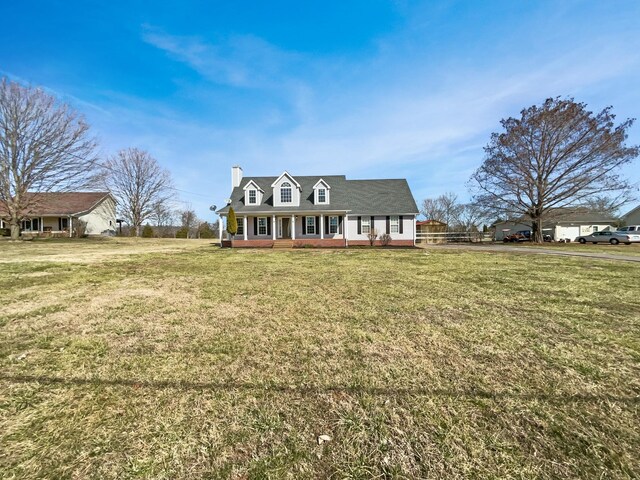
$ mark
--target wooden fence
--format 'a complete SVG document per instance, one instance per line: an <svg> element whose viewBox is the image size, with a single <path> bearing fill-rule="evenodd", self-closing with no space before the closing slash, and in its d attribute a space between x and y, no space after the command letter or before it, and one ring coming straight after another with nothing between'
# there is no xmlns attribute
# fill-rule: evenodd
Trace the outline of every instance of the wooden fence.
<svg viewBox="0 0 640 480"><path fill-rule="evenodd" d="M492 233L474 232L442 232L434 233L420 232L416 234L416 241L418 244L423 243L428 243L432 244L437 243L469 243L492 242L494 239Z"/></svg>

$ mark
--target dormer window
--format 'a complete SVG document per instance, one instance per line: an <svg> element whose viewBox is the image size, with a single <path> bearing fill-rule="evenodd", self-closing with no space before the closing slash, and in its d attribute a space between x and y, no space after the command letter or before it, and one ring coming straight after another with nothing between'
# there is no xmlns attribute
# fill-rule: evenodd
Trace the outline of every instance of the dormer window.
<svg viewBox="0 0 640 480"><path fill-rule="evenodd" d="M256 204L257 202L257 194L256 190L252 189L248 191L248 203L251 204Z"/></svg>
<svg viewBox="0 0 640 480"><path fill-rule="evenodd" d="M328 205L330 202L330 191L331 187L321 178L313 187L314 193L314 204L321 204Z"/></svg>
<svg viewBox="0 0 640 480"><path fill-rule="evenodd" d="M288 182L284 182L281 184L280 191L280 199L281 203L291 203L292 201L292 188L290 183Z"/></svg>

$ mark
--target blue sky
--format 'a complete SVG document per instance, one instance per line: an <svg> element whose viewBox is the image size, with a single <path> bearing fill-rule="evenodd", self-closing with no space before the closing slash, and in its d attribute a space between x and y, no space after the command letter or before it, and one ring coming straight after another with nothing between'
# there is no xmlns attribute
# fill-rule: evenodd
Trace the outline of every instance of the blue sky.
<svg viewBox="0 0 640 480"><path fill-rule="evenodd" d="M0 75L48 89L82 112L91 123L105 156L130 145L146 149L172 173L182 201L191 203L201 218L214 219L208 205L222 206L229 194L231 165L240 164L246 175L277 175L285 169L295 174L345 174L350 178L407 177L417 201L452 190L467 199L466 181L483 159L483 147L503 117L517 115L521 109L552 96L573 96L596 110L612 104L619 119L639 116L640 100L640 1L625 1L388 1L372 0L331 2L269 1L254 2L190 1L24 1L0 4ZM635 183L640 181L639 162L625 171ZM629 144L640 144L640 124L630 131Z"/></svg>

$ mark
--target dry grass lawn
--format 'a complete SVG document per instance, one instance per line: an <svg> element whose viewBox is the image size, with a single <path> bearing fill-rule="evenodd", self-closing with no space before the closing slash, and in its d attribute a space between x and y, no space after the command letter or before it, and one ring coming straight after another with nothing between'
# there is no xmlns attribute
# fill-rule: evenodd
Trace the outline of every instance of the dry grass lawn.
<svg viewBox="0 0 640 480"><path fill-rule="evenodd" d="M640 276L635 265L602 260L457 251L365 250L230 251L218 249L206 241L108 241L0 243L0 478L475 478L639 478L640 470ZM318 445L317 435L330 435L331 441Z"/></svg>
<svg viewBox="0 0 640 480"><path fill-rule="evenodd" d="M635 243L630 245L618 244L620 245L600 244L580 244L576 242L566 243L553 243L533 244L526 241L521 243L507 243L506 245L521 247L551 249L561 251L573 252L602 253L625 256L640 256L640 243Z"/></svg>

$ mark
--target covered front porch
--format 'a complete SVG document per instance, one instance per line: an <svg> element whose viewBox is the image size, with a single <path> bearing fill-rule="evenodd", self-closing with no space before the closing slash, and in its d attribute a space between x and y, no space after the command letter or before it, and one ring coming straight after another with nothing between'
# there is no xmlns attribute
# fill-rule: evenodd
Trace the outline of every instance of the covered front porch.
<svg viewBox="0 0 640 480"><path fill-rule="evenodd" d="M71 235L73 230L74 218L70 216L31 216L33 217L23 219L20 223L20 228L22 233L26 233L34 235L49 235L58 234ZM0 228L9 228L9 222L5 220L0 220Z"/></svg>
<svg viewBox="0 0 640 480"><path fill-rule="evenodd" d="M266 214L254 213L245 215L241 213L236 215L237 223L237 233L232 239L223 223L223 217L220 218L220 241L223 246L244 247L268 247L279 246L301 247L307 245L333 247L347 246L346 219L346 212L310 212L301 214Z"/></svg>

